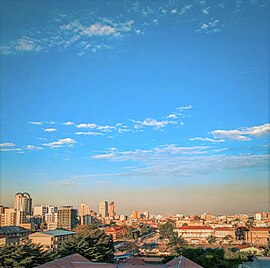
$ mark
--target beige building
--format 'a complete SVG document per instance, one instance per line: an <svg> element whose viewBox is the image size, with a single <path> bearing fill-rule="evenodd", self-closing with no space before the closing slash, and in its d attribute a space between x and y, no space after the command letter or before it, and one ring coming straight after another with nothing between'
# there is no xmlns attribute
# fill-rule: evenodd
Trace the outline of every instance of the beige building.
<svg viewBox="0 0 270 268"><path fill-rule="evenodd" d="M81 217L83 217L85 215L90 215L90 206L85 204L80 204L79 207L78 215Z"/></svg>
<svg viewBox="0 0 270 268"><path fill-rule="evenodd" d="M76 227L77 223L77 210L75 209L71 206L62 206L58 211L57 224L58 228L62 228L68 230L70 230Z"/></svg>
<svg viewBox="0 0 270 268"><path fill-rule="evenodd" d="M270 240L270 228L256 227L252 227L246 234L246 241L251 244L259 246L260 245L268 245L268 244Z"/></svg>
<svg viewBox="0 0 270 268"><path fill-rule="evenodd" d="M15 209L13 208L6 208L2 217L2 221L1 225L4 226L13 226L17 225L17 214Z"/></svg>
<svg viewBox="0 0 270 268"><path fill-rule="evenodd" d="M106 201L101 201L99 204L99 213L103 219L104 218L105 218L109 216L108 209L108 202Z"/></svg>
<svg viewBox="0 0 270 268"><path fill-rule="evenodd" d="M116 215L115 203L114 202L110 202L109 207L109 217L115 217Z"/></svg>
<svg viewBox="0 0 270 268"><path fill-rule="evenodd" d="M75 232L73 232L62 230L49 230L51 231L41 232L36 232L32 234L29 235L29 238L33 243L41 245L45 250L53 250L58 248L69 238L75 235Z"/></svg>
<svg viewBox="0 0 270 268"><path fill-rule="evenodd" d="M27 238L27 236L32 232L24 228L17 226L3 226L5 227L0 227L0 247L3 246L8 246L15 245L19 244L22 239Z"/></svg>
<svg viewBox="0 0 270 268"><path fill-rule="evenodd" d="M234 228L230 227L218 227L214 229L214 235L217 239L217 241L225 243L229 243L235 240L236 239L235 235L235 231Z"/></svg>
<svg viewBox="0 0 270 268"><path fill-rule="evenodd" d="M212 235L214 235L214 229L210 227L206 226L183 226L178 228L174 231L177 231L179 236L182 236L188 243L193 244L203 244L207 243L207 238Z"/></svg>

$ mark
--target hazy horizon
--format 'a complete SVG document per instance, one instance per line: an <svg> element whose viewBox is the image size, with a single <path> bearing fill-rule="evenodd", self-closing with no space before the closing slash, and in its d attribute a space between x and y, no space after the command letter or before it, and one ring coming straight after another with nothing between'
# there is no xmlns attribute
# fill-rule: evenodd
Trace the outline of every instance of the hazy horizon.
<svg viewBox="0 0 270 268"><path fill-rule="evenodd" d="M103 199L116 202L117 210L124 214L136 210L148 210L152 213L252 213L256 211L270 211L269 159L269 2L262 0L236 1L124 1L67 1L63 2L26 0L28 1L1 1L1 15L0 72L1 86L0 205L12 205L15 192L29 192L36 205L44 204L59 205L86 203L97 209L98 202Z"/></svg>

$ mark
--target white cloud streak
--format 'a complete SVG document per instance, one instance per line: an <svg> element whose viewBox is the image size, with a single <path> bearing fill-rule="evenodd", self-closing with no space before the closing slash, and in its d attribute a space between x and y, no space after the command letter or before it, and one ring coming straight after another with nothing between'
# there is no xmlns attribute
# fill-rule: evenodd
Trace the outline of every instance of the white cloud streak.
<svg viewBox="0 0 270 268"><path fill-rule="evenodd" d="M58 141L53 142L44 144L42 145L52 148L56 148L66 145L72 145L76 143L77 143L74 139L70 138L66 138L62 139L58 139Z"/></svg>
<svg viewBox="0 0 270 268"><path fill-rule="evenodd" d="M269 123L264 125L249 127L244 128L229 130L215 130L210 133L216 138L224 139L228 140L245 141L249 141L254 137L262 137L270 134L270 125Z"/></svg>
<svg viewBox="0 0 270 268"><path fill-rule="evenodd" d="M0 147L14 147L17 145L13 143L2 143L1 142Z"/></svg>
<svg viewBox="0 0 270 268"><path fill-rule="evenodd" d="M54 128L48 128L43 130L45 131L43 132L54 132L58 130Z"/></svg>

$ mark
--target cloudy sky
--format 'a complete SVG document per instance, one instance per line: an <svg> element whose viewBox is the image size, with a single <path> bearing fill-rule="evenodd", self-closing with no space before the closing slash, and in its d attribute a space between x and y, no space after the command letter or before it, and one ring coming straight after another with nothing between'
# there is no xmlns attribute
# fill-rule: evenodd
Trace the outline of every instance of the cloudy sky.
<svg viewBox="0 0 270 268"><path fill-rule="evenodd" d="M148 210L153 213L200 213L206 211L218 214L269 210L269 100L269 4L268 0L227 1L185 0L165 1L104 1L26 1L2 0L1 5L1 42L0 46L1 104L1 205L12 205L13 195L19 191L28 191L33 198L35 205L45 204L78 206L79 202L89 203L95 210L100 199L115 201L119 213L130 213L133 209Z"/></svg>

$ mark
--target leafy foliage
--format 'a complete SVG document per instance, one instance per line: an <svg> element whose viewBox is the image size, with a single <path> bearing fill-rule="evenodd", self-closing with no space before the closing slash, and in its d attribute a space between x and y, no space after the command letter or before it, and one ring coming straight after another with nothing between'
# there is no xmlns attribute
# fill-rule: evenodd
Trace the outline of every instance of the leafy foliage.
<svg viewBox="0 0 270 268"><path fill-rule="evenodd" d="M20 245L7 246L5 247L0 247L0 267L2 268L19 267L23 268L24 267L30 268L41 264L49 260L50 260L50 258L49 253L43 252L41 248L41 246L35 244L28 241L27 241Z"/></svg>
<svg viewBox="0 0 270 268"><path fill-rule="evenodd" d="M94 225L90 225L88 226L81 226L76 229L76 236L67 240L58 251L59 256L62 257L76 253L78 253L94 262L111 262L114 256L113 253L114 250L112 237L110 235L106 235L103 231L99 229Z"/></svg>
<svg viewBox="0 0 270 268"><path fill-rule="evenodd" d="M172 237L174 232L173 233L174 226L172 222L168 221L167 223L160 225L159 226L160 236L161 238L165 238L170 239Z"/></svg>

